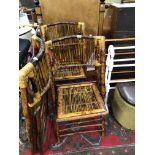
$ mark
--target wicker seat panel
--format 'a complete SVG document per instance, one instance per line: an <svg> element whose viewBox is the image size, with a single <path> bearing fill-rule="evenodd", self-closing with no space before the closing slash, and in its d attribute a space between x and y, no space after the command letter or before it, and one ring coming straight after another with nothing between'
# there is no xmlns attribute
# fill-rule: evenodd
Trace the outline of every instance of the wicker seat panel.
<svg viewBox="0 0 155 155"><path fill-rule="evenodd" d="M104 106L104 102L102 99L96 86L94 83L82 83L80 84L68 85L64 86L60 86L58 89L58 119L63 119L64 121L65 117L67 120L72 119L74 119L71 117L75 117L77 118L78 116L87 115L91 114L102 113L102 114L106 112L106 108Z"/></svg>

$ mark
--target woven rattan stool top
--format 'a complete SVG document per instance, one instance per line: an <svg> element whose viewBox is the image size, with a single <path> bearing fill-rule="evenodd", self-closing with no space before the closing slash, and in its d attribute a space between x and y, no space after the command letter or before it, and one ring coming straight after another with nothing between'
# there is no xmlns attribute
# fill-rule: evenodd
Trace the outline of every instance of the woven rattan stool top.
<svg viewBox="0 0 155 155"><path fill-rule="evenodd" d="M97 116L107 114L106 107L104 106L104 102L95 84L96 83L82 83L78 84L61 86L58 89L58 117L57 121L59 122L66 120L66 121L90 117L91 116Z"/></svg>

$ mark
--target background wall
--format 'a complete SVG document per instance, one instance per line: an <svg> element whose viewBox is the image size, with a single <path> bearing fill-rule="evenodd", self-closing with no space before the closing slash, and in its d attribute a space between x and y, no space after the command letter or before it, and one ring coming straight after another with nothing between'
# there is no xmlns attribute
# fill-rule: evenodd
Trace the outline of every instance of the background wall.
<svg viewBox="0 0 155 155"><path fill-rule="evenodd" d="M97 35L98 29L99 12L99 8L100 0L40 0L40 3L43 16L43 23L47 24L48 23L52 22L65 21L78 21L85 22L86 28L87 29L86 34L88 34Z"/></svg>

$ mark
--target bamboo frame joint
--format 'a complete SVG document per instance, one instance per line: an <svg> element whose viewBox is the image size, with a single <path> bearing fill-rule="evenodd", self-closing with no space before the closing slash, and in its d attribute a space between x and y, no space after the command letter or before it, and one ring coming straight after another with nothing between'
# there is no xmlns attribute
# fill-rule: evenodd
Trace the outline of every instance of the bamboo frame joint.
<svg viewBox="0 0 155 155"><path fill-rule="evenodd" d="M27 65L22 68L19 72L19 87L22 88L26 88L27 84L26 83L26 79L28 75L29 77L29 73L31 77L32 75L32 73L30 72L32 72L34 68L33 64L29 63Z"/></svg>
<svg viewBox="0 0 155 155"><path fill-rule="evenodd" d="M41 100L41 96L39 92L38 92L34 94L36 95L35 96L33 100L34 100L34 102L30 104L29 102L28 105L30 108L31 108L37 105Z"/></svg>
<svg viewBox="0 0 155 155"><path fill-rule="evenodd" d="M44 39L45 39L46 34L47 30L47 25L41 25L40 29L41 31L41 33Z"/></svg>
<svg viewBox="0 0 155 155"><path fill-rule="evenodd" d="M52 41L50 40L48 41L46 41L45 44L45 53L48 53L49 48L53 47L52 46Z"/></svg>

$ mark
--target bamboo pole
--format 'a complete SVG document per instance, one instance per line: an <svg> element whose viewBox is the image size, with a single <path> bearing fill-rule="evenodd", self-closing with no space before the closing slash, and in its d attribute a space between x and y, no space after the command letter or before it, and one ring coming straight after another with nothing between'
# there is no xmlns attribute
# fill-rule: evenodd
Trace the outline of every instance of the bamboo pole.
<svg viewBox="0 0 155 155"><path fill-rule="evenodd" d="M80 123L78 120L75 122L71 123L59 124L59 126L64 126L65 125L66 126L70 125L68 126L76 124L81 124L90 122L95 121L95 122L100 120L102 119L95 119L91 118L91 120L82 120L82 123L80 119Z"/></svg>
<svg viewBox="0 0 155 155"><path fill-rule="evenodd" d="M90 130L92 131L87 131L77 132L66 134L60 135L60 137L70 136L73 135L77 133L82 134L80 133L85 133L98 132L102 132L104 130Z"/></svg>
<svg viewBox="0 0 155 155"><path fill-rule="evenodd" d="M100 61L101 65L101 92L104 97L105 93L105 37L102 37L100 41L101 53L101 63Z"/></svg>
<svg viewBox="0 0 155 155"><path fill-rule="evenodd" d="M41 28L41 34L44 41L46 40L46 36L47 30L47 28L48 30L47 25L41 25L40 30Z"/></svg>
<svg viewBox="0 0 155 155"><path fill-rule="evenodd" d="M23 114L25 118L26 128L28 134L28 138L30 146L30 148L32 152L32 154L35 152L37 152L37 144L35 140L34 141L34 137L36 137L36 135L34 135L31 127L32 121L31 123L30 115L28 107L28 106L27 102L28 103L27 99L26 88L20 88L21 95L21 99L22 103Z"/></svg>
<svg viewBox="0 0 155 155"><path fill-rule="evenodd" d="M105 115L101 116L102 120L102 137L105 137L106 130L105 123L105 116L103 116Z"/></svg>
<svg viewBox="0 0 155 155"><path fill-rule="evenodd" d="M45 44L45 49L46 57L46 61L50 69L50 66L51 62L49 56L48 52L49 54L49 49L51 49L52 45L52 41L50 40L48 41L46 41Z"/></svg>
<svg viewBox="0 0 155 155"><path fill-rule="evenodd" d="M109 42L120 41L131 41L136 39L134 38L121 38L117 39L105 39L105 42Z"/></svg>
<svg viewBox="0 0 155 155"><path fill-rule="evenodd" d="M59 130L58 122L56 122L56 131L57 139L57 143L60 143L60 139Z"/></svg>
<svg viewBox="0 0 155 155"><path fill-rule="evenodd" d="M98 126L102 126L102 124L93 124L91 125L85 125L73 127L68 128L59 130L59 132L63 132L71 129L82 128L91 127ZM103 128L103 130L104 130L104 129Z"/></svg>

